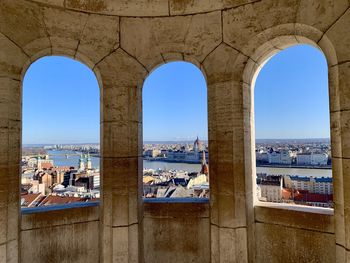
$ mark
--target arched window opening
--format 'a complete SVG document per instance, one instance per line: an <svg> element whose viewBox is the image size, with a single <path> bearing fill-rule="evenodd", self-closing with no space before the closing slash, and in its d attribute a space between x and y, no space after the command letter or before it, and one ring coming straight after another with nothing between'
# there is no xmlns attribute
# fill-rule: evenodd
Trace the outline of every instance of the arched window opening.
<svg viewBox="0 0 350 263"><path fill-rule="evenodd" d="M22 111L23 121L22 134L21 187L21 208L27 208L42 207L50 205L67 205L72 203L91 202L97 201L100 196L100 173L99 169L100 163L100 106L98 82L93 72L87 67L81 63L65 57L50 56L42 58L32 64L26 73L23 83L23 107Z"/></svg>
<svg viewBox="0 0 350 263"><path fill-rule="evenodd" d="M209 169L207 109L207 95L205 78L199 69L191 63L181 62L172 62L161 66L152 72L145 82L143 88L143 197L148 200L152 198L209 198Z"/></svg>
<svg viewBox="0 0 350 263"><path fill-rule="evenodd" d="M329 102L328 87L328 69L326 59L321 51L309 45L297 45L286 49L273 56L264 66L259 73L254 87L256 150L256 197L259 202L273 202L333 208L333 189L331 155Z"/></svg>

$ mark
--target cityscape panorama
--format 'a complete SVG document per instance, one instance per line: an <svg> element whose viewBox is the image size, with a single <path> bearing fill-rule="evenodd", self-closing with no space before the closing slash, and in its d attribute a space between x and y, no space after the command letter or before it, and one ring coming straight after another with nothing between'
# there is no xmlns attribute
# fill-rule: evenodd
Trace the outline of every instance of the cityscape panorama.
<svg viewBox="0 0 350 263"><path fill-rule="evenodd" d="M254 86L255 144L252 151L255 157L254 192L256 202L269 202L333 208L332 156L330 138L327 65L324 55L318 50L308 45L298 45L284 50L272 57L259 72ZM53 56L43 58L32 64L25 76L23 88L23 127L21 171L21 205L22 209L52 205L66 205L73 203L98 202L100 195L100 100L98 83L92 71L82 63L66 58ZM143 193L144 201L167 199L171 201L181 202L189 198L194 201L210 199L210 148L208 138L208 106L205 76L195 65L185 62L170 62L156 69L146 79L142 90L143 122ZM225 147L224 140L216 147Z"/></svg>

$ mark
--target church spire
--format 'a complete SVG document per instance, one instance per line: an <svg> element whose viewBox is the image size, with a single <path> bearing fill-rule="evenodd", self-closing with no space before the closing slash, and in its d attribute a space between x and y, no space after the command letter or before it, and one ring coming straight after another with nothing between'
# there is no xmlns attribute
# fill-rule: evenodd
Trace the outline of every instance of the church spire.
<svg viewBox="0 0 350 263"><path fill-rule="evenodd" d="M206 162L206 157L204 149L202 152L201 168L201 169L200 173L203 174L207 175L207 177L209 173L209 169L208 166Z"/></svg>

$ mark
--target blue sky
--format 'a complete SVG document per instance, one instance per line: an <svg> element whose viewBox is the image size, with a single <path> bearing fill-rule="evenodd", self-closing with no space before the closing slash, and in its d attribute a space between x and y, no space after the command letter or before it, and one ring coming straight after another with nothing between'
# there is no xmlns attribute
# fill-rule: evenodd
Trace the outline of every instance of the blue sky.
<svg viewBox="0 0 350 263"><path fill-rule="evenodd" d="M329 138L329 120L327 66L323 54L315 48L303 45L289 48L271 58L258 75L255 88L255 104L256 138ZM23 85L23 144L82 143L90 143L99 142L99 89L97 81L92 71L84 65L71 59L62 57L45 57L32 64L26 73ZM191 140L198 136L203 139L207 139L207 92L205 79L200 70L192 64L183 62L172 62L155 69L145 81L143 89L143 109L144 141Z"/></svg>
<svg viewBox="0 0 350 263"><path fill-rule="evenodd" d="M260 139L311 138L330 138L330 132L329 105L327 62L322 52L313 47L305 45L301 45L291 47L277 54L271 58L261 70L257 78L255 88L255 118L256 138Z"/></svg>

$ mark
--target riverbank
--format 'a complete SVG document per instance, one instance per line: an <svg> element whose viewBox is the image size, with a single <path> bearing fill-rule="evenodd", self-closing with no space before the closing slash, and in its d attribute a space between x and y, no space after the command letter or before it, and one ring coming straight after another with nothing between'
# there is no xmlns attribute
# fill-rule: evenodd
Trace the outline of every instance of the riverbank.
<svg viewBox="0 0 350 263"><path fill-rule="evenodd" d="M327 170L331 170L332 168L332 166L331 165L327 166L310 166L292 165L271 165L265 164L267 165L261 164L257 164L256 167L260 167L277 168L283 168L300 169L316 169Z"/></svg>

